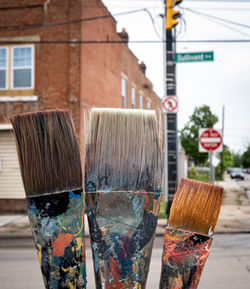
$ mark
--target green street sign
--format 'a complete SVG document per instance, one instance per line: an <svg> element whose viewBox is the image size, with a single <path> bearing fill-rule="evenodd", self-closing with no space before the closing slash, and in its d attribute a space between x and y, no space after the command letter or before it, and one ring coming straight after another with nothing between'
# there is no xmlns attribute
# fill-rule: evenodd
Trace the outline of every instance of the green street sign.
<svg viewBox="0 0 250 289"><path fill-rule="evenodd" d="M210 61L214 61L214 55L213 51L211 52L204 52L186 53L176 53L174 57L175 62L197 62Z"/></svg>

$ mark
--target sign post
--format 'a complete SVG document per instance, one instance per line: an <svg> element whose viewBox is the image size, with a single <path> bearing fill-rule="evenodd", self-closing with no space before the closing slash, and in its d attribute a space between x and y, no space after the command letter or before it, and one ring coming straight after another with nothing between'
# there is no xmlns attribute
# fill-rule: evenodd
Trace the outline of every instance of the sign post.
<svg viewBox="0 0 250 289"><path fill-rule="evenodd" d="M210 183L214 184L215 176L215 171L214 169L215 165L213 159L213 153L216 152L221 152L222 150L222 137L221 132L220 130L216 130L212 128L203 128L199 129L199 152L207 152L209 153L210 171Z"/></svg>

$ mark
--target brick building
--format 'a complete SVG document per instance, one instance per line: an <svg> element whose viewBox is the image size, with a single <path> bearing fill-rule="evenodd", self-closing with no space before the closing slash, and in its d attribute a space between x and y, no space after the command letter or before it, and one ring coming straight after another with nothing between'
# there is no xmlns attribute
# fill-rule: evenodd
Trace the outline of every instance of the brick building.
<svg viewBox="0 0 250 289"><path fill-rule="evenodd" d="M3 206L7 209L9 199L16 199L15 206L21 207L24 202L24 194L16 152L9 119L13 114L41 110L60 108L70 110L78 136L82 130L83 121L82 110L86 107L112 107L160 109L160 98L153 92L152 84L145 75L146 66L137 59L127 45L128 36L125 30L117 34L115 20L100 0L1 0L0 5L0 212ZM112 41L121 42L123 43L112 43ZM81 136L78 141L81 145Z"/></svg>

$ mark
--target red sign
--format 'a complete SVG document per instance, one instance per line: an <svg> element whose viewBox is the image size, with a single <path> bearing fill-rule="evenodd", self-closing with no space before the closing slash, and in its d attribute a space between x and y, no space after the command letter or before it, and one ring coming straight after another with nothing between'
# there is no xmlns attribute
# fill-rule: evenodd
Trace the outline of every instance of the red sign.
<svg viewBox="0 0 250 289"><path fill-rule="evenodd" d="M220 151L222 146L222 137L220 131L216 130L211 128L212 129L200 129L199 134L199 151L203 152L206 151Z"/></svg>
<svg viewBox="0 0 250 289"><path fill-rule="evenodd" d="M167 96L169 97L165 97L162 102L162 108L163 112L168 113L175 113L177 112L178 104L177 97L175 96Z"/></svg>

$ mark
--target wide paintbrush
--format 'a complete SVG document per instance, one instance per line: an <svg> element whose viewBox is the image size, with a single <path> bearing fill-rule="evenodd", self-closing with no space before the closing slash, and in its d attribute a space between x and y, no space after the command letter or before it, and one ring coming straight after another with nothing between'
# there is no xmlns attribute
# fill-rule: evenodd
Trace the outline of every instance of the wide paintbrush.
<svg viewBox="0 0 250 289"><path fill-rule="evenodd" d="M107 109L93 109L90 114L89 129L86 147L85 178L86 199L96 282L96 289L129 288L145 288L160 205L161 197L161 149L155 112L147 110Z"/></svg>
<svg viewBox="0 0 250 289"><path fill-rule="evenodd" d="M166 229L164 239L164 246L162 260L162 268L160 284L160 289L193 289L197 288L205 262L208 256L213 237L212 237L219 214L222 200L223 188L221 187L193 180L186 179L182 179L174 198L171 208L168 226Z"/></svg>
<svg viewBox="0 0 250 289"><path fill-rule="evenodd" d="M83 221L84 211L84 201L82 187L82 179L80 155L77 140L68 111L59 110L16 115L12 119L12 123L16 140L18 154L22 177L26 195L28 214L43 276L45 287L51 289L72 288L85 288L86 279L84 233L84 225Z"/></svg>

